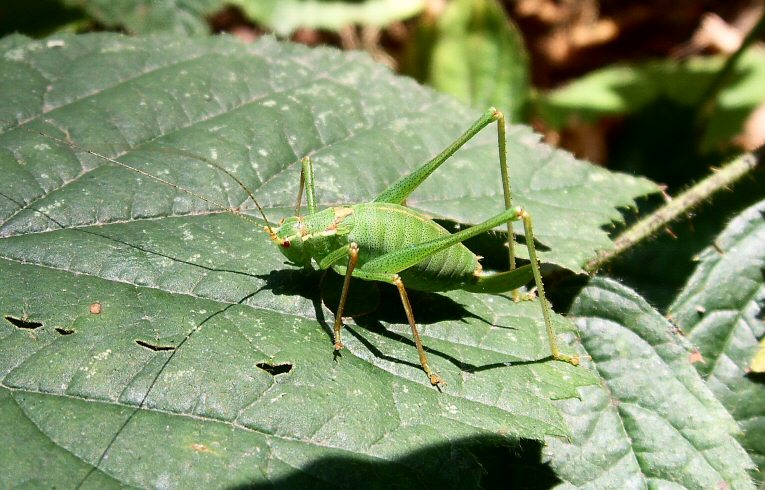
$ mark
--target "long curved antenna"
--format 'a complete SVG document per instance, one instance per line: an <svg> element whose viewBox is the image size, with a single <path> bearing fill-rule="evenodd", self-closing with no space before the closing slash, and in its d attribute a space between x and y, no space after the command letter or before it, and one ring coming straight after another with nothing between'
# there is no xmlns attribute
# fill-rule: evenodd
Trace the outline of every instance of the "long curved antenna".
<svg viewBox="0 0 765 490"><path fill-rule="evenodd" d="M171 148L170 151L202 161L224 173L237 183L246 193L250 199L255 205L263 218L270 233L272 230L270 223L266 217L264 211L255 198L254 195L244 183L239 178L224 167L219 164L200 155L181 149L175 148ZM151 149L147 149L147 151L152 151ZM232 208L226 208L230 210ZM246 216L243 213L242 216Z"/></svg>
<svg viewBox="0 0 765 490"><path fill-rule="evenodd" d="M241 217L246 220L255 222L247 215L220 203L208 197L135 167L74 143L38 130L17 126L11 127L37 134L67 146L92 155L114 164L128 169L159 182L167 185L179 191L186 193L221 209L232 213ZM274 235L273 229L265 214L263 209L256 200L253 194L241 180L229 171L220 165L203 157L184 150L176 149L172 149L179 153L200 160L224 173L237 183L246 193L255 205L266 223L266 230L270 235Z"/></svg>

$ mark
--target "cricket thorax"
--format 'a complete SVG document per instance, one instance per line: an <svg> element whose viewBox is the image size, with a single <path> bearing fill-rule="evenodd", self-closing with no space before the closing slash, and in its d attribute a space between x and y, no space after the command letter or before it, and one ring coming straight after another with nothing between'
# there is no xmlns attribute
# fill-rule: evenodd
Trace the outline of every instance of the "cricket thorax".
<svg viewBox="0 0 765 490"><path fill-rule="evenodd" d="M291 217L282 221L272 235L272 239L284 255L292 262L298 265L308 266L312 258L318 261L321 257L340 245L338 238L348 234L352 228L353 218L353 207L339 207L329 208L307 216Z"/></svg>

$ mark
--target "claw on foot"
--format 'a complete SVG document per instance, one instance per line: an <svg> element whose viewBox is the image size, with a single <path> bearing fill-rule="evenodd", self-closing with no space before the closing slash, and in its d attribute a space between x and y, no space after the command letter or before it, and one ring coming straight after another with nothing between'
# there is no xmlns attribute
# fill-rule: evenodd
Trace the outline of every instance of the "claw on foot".
<svg viewBox="0 0 765 490"><path fill-rule="evenodd" d="M344 348L344 344L341 342L336 342L334 345L334 349L335 351L339 351L343 349Z"/></svg>
<svg viewBox="0 0 765 490"><path fill-rule="evenodd" d="M568 363L574 366L578 366L580 364L580 360L579 356L571 356L560 354L554 359L564 362Z"/></svg>
<svg viewBox="0 0 765 490"><path fill-rule="evenodd" d="M515 303L527 301L533 301L538 297L534 291L521 294L518 290L514 290L512 294L512 299Z"/></svg>
<svg viewBox="0 0 765 490"><path fill-rule="evenodd" d="M537 294L536 293L532 291L521 295L520 301L532 301L536 300L537 296Z"/></svg>
<svg viewBox="0 0 765 490"><path fill-rule="evenodd" d="M430 381L432 385L437 387L439 388L443 386L446 386L447 383L439 376L435 374L429 374Z"/></svg>

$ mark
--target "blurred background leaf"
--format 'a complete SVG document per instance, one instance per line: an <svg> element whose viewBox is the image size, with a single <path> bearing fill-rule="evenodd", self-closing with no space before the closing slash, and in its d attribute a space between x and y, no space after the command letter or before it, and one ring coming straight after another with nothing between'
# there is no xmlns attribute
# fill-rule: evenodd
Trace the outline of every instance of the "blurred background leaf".
<svg viewBox="0 0 765 490"><path fill-rule="evenodd" d="M530 93L530 85L528 71L528 59L520 33L496 0L455 0L445 5L442 12L429 12L419 20L414 36L417 42L408 44L403 70L420 81L452 95L475 108L496 107L504 111L508 119L517 122L523 121Z"/></svg>
<svg viewBox="0 0 765 490"><path fill-rule="evenodd" d="M567 124L595 124L602 118L625 117L637 114L651 104L670 104L671 108L679 107L696 108L705 91L723 65L725 58L720 56L710 57L695 57L683 61L671 60L658 60L631 65L612 66L597 70L564 86L541 95L538 100L539 115L554 129L563 130ZM732 140L740 134L748 116L763 102L763 88L765 84L765 49L757 47L746 52L736 66L732 81L720 93L717 108L711 117L706 130L698 142L700 152L709 152L730 146Z"/></svg>

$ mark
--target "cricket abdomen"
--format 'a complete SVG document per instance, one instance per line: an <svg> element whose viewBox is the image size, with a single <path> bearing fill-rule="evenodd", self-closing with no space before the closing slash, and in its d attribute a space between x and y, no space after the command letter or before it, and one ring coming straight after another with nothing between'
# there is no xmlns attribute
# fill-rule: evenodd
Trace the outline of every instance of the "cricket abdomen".
<svg viewBox="0 0 765 490"><path fill-rule="evenodd" d="M356 242L359 247L359 258L356 268L363 269L366 262L382 255L444 236L450 233L435 222L408 208L391 203L366 203L350 206L352 219L351 231L347 236L348 242ZM454 289L475 281L475 272L480 269L477 256L463 245L459 243L434 254L414 266L399 273L407 288L426 291L438 291Z"/></svg>

